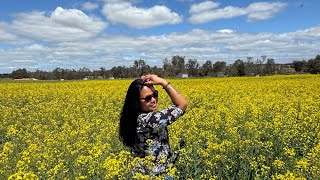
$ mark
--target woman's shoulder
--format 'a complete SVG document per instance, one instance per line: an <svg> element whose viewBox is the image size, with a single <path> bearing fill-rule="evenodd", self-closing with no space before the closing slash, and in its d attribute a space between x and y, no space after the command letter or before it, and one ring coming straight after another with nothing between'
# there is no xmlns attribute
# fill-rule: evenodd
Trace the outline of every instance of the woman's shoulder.
<svg viewBox="0 0 320 180"><path fill-rule="evenodd" d="M175 105L173 105L169 107L161 110L159 111L146 112L142 112L138 115L138 119L136 120L138 121L138 125L142 127L150 127L154 129L161 129L161 127L165 127L167 126L173 122L181 116L182 116L184 112L179 108Z"/></svg>
<svg viewBox="0 0 320 180"><path fill-rule="evenodd" d="M140 112L138 116L138 118L149 118L153 116L158 116L160 117L161 115L170 113L171 114L172 112L180 114L183 114L184 113L182 109L181 110L178 106L174 105L172 105L168 107L160 110L147 112Z"/></svg>
<svg viewBox="0 0 320 180"><path fill-rule="evenodd" d="M155 114L167 111L170 109L174 109L178 106L174 105L172 105L168 107L160 110L151 111L147 112L141 111L139 114L139 116L147 116L153 114Z"/></svg>

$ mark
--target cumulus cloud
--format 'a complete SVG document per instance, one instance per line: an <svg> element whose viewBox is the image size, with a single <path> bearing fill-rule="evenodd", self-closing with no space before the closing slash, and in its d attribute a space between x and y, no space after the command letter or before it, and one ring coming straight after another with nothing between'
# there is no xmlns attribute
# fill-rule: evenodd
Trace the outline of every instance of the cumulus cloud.
<svg viewBox="0 0 320 180"><path fill-rule="evenodd" d="M107 24L101 20L95 17L90 17L85 14L81 11L76 9L65 9L58 7L48 16L43 12L33 11L35 12L17 14L12 22L13 23L8 24L8 29L12 30L15 34L15 35L23 38L35 40L40 41L68 41L81 40L93 37L100 33L104 29L107 27Z"/></svg>
<svg viewBox="0 0 320 180"><path fill-rule="evenodd" d="M40 69L43 70L52 70L57 67L78 69L85 66L93 70L97 70L101 67L111 68L115 66L131 66L136 59L144 59L148 65L161 67L163 58L170 58L175 55L185 56L186 59L195 58L201 64L207 60L218 61L224 61L229 64L233 63L236 59L241 59L246 60L246 57L250 56L254 59L261 58L261 55L265 55L269 58L274 58L277 63L284 63L303 58L308 59L314 57L318 51L320 43L320 26L316 26L310 28L288 33L274 34L276 33L244 33L235 31L231 29L224 29L213 31L197 29L184 33L174 33L156 36L105 36L84 41L71 41L49 44L32 44L22 47L7 49L0 49L0 72L13 68L28 68L28 70ZM15 62L9 61L10 60L15 60Z"/></svg>
<svg viewBox="0 0 320 180"><path fill-rule="evenodd" d="M91 11L96 9L100 7L99 6L97 3L88 2L86 2L82 4L82 8L85 10Z"/></svg>
<svg viewBox="0 0 320 180"><path fill-rule="evenodd" d="M220 29L222 30L218 30L217 32L224 33L232 33L236 31L229 29Z"/></svg>
<svg viewBox="0 0 320 180"><path fill-rule="evenodd" d="M278 2L270 3L272 2L261 2L253 3L248 6L243 8L239 7L228 6L224 8L220 9L215 9L220 5L210 1L206 1L201 3L192 5L189 11L191 15L188 21L193 24L205 23L211 21L219 19L224 19L236 17L241 16L247 16L247 20L250 21L264 20L272 18L276 14L280 12L287 4L286 3Z"/></svg>
<svg viewBox="0 0 320 180"><path fill-rule="evenodd" d="M201 12L210 10L215 8L219 6L219 3L217 3L210 1L204 1L204 2L197 4L193 4L190 8L189 13L192 14L201 13Z"/></svg>
<svg viewBox="0 0 320 180"><path fill-rule="evenodd" d="M249 21L262 20L268 19L272 17L275 14L281 11L281 9L285 7L286 5L286 3L277 2L275 3L263 2L259 2L257 3L253 3L249 5L246 9L248 13L248 19Z"/></svg>
<svg viewBox="0 0 320 180"><path fill-rule="evenodd" d="M1 33L0 40L0 44L17 44L15 45L21 44L30 43L31 41L20 37L18 36L13 32L12 31L10 27L11 26L6 23L0 22L0 35Z"/></svg>
<svg viewBox="0 0 320 180"><path fill-rule="evenodd" d="M309 41L313 42L314 41L319 43L320 39L319 40L320 30L320 25L318 26L316 26L302 30L299 30L294 32L286 33L282 34L282 37L289 37L293 39L295 39L295 41Z"/></svg>
<svg viewBox="0 0 320 180"><path fill-rule="evenodd" d="M135 6L128 2L122 2L112 3L108 2L110 3L106 3L102 11L105 16L113 23L119 23L128 25L129 27L141 29L156 26L167 24L177 24L181 22L183 18L176 13L171 11L170 9L165 6L161 6L157 5L150 8L139 8Z"/></svg>

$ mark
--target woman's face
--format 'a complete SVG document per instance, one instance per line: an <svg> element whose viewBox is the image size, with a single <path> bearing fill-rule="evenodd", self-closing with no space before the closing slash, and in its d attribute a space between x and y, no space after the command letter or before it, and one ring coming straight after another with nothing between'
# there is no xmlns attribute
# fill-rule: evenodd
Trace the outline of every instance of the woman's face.
<svg viewBox="0 0 320 180"><path fill-rule="evenodd" d="M143 86L140 92L140 109L143 111L148 112L152 111L157 110L157 103L158 101L154 94L150 88L146 86Z"/></svg>

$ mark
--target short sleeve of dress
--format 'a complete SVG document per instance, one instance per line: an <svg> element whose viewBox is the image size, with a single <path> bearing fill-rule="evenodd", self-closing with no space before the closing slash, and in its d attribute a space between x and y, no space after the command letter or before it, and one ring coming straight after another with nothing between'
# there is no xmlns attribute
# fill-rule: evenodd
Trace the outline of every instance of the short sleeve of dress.
<svg viewBox="0 0 320 180"><path fill-rule="evenodd" d="M184 112L184 111L177 106L175 105L173 105L169 107L160 111L155 111L147 113L143 113L138 116L138 124L143 127L147 128L151 128L155 130L164 128L172 123L185 113Z"/></svg>

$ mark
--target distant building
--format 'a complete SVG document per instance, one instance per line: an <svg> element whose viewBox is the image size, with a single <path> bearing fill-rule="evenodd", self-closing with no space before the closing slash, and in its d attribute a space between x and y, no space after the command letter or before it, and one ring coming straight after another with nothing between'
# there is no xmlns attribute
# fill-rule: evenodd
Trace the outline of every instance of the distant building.
<svg viewBox="0 0 320 180"><path fill-rule="evenodd" d="M295 74L296 72L294 68L291 66L294 66L290 63L286 64L276 64L275 69L275 74Z"/></svg>
<svg viewBox="0 0 320 180"><path fill-rule="evenodd" d="M33 80L39 80L35 78L22 78L20 79L13 79L16 80L28 81Z"/></svg>
<svg viewBox="0 0 320 180"><path fill-rule="evenodd" d="M216 77L225 77L225 73L223 72L217 72L216 75Z"/></svg>
<svg viewBox="0 0 320 180"><path fill-rule="evenodd" d="M85 80L93 79L93 76L86 76L86 77L82 79Z"/></svg>
<svg viewBox="0 0 320 180"><path fill-rule="evenodd" d="M180 73L175 77L182 78L188 78L189 77L188 74L184 73Z"/></svg>

